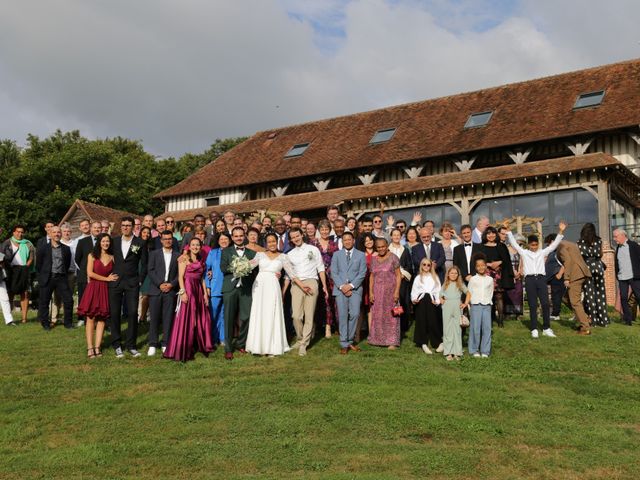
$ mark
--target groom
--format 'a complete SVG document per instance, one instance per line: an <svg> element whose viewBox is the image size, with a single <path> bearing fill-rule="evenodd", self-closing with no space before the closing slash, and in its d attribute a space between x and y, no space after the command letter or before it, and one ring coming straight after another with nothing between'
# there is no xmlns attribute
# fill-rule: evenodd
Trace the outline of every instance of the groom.
<svg viewBox="0 0 640 480"><path fill-rule="evenodd" d="M225 359L232 360L234 348L233 339L233 333L236 317L238 315L240 325L238 337L235 344L241 353L245 353L245 347L248 330L252 299L251 295L253 282L257 273L255 268L248 276L240 278L233 278L232 263L234 257L245 257L250 260L254 258L257 253L245 247L245 233L242 227L233 227L232 234L233 245L226 248L221 252L220 269L224 275L222 289L224 309L225 337Z"/></svg>
<svg viewBox="0 0 640 480"><path fill-rule="evenodd" d="M124 358L121 342L121 327L123 298L126 304L128 319L126 342L126 349L135 359L141 355L136 349L138 318L138 302L140 286L147 273L148 252L141 239L133 235L134 218L126 216L121 218L121 231L122 235L113 239L113 273L118 275L118 280L109 283L108 287L110 312L112 344L117 358Z"/></svg>

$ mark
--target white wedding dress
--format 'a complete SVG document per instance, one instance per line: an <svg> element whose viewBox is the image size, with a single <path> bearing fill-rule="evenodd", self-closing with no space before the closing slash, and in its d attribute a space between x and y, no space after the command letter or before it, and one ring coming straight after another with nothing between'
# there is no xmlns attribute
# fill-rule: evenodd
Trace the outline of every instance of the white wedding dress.
<svg viewBox="0 0 640 480"><path fill-rule="evenodd" d="M290 350L287 339L284 319L281 289L279 279L275 276L284 268L290 278L294 276L290 263L286 255L282 254L271 260L264 252L258 252L255 257L259 271L253 284L252 295L252 302L246 346L247 351L254 354L281 355Z"/></svg>

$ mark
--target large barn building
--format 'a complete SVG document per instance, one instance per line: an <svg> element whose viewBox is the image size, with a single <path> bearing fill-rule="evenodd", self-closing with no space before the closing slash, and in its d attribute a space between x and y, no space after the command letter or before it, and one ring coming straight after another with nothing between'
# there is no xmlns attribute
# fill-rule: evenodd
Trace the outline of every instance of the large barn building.
<svg viewBox="0 0 640 480"><path fill-rule="evenodd" d="M640 59L451 96L259 132L181 182L157 195L166 202L166 213L171 213L178 221L190 219L197 213L229 209L241 214L263 210L296 212L312 218L322 216L328 204L339 204L344 214L360 215L378 210L381 201L395 217L409 220L416 209L438 224L447 220L458 226L485 214L495 221L513 217L540 218L546 234L561 218L569 223L569 236L575 240L583 222L595 223L606 247L605 263L613 265L610 236L612 228L622 225L634 236L640 222L640 163ZM613 299L613 268L608 268L609 299Z"/></svg>

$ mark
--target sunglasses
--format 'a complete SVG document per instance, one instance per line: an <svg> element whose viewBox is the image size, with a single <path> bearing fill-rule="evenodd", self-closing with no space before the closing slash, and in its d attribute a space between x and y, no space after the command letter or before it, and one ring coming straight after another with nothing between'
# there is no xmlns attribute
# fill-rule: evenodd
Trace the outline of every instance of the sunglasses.
<svg viewBox="0 0 640 480"><path fill-rule="evenodd" d="M169 223L173 224L175 222L172 220L166 220L166 223L169 224Z"/></svg>

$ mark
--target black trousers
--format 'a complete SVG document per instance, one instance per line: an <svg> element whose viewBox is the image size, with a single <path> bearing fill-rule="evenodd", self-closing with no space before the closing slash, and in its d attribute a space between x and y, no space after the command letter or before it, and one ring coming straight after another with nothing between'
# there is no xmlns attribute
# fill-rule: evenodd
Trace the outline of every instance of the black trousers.
<svg viewBox="0 0 640 480"><path fill-rule="evenodd" d="M430 295L425 295L415 307L414 322L415 326L414 335L414 341L418 347L431 344L432 347L437 348L442 342L443 331L441 307L433 304Z"/></svg>
<svg viewBox="0 0 640 480"><path fill-rule="evenodd" d="M550 282L551 292L551 316L559 316L561 311L561 307L563 298L566 292L566 288L563 281L555 279Z"/></svg>
<svg viewBox="0 0 640 480"><path fill-rule="evenodd" d="M85 290L87 286L87 282L77 282L78 298L78 304L79 304L81 300ZM79 320L84 320L84 316L77 315Z"/></svg>
<svg viewBox="0 0 640 480"><path fill-rule="evenodd" d="M618 280L619 290L620 290L621 304L623 312L623 320L626 325L632 325L632 316L628 301L629 297L628 291L630 287L637 301L640 301L640 279L632 279L628 280Z"/></svg>
<svg viewBox="0 0 640 480"><path fill-rule="evenodd" d="M139 291L139 286L132 287L123 285L122 282L117 286L109 288L110 321L111 329L111 342L114 349L122 346L121 343L122 338L121 327L123 299L127 309L127 317L128 324L125 349L136 349L137 329L138 325L137 318Z"/></svg>
<svg viewBox="0 0 640 480"><path fill-rule="evenodd" d="M40 322L43 327L50 327L49 314L49 307L54 290L62 298L64 307L64 325L69 328L72 327L73 297L68 282L67 273L58 275L52 275L46 286L41 286L39 290L39 307L38 314Z"/></svg>
<svg viewBox="0 0 640 480"><path fill-rule="evenodd" d="M149 346L155 347L166 346L169 340L171 329L175 314L176 302L177 299L175 290L171 290L170 292L157 295L149 295L149 302L151 320L149 327L149 335L148 340ZM161 343L158 341L160 324L162 327L162 331L163 335Z"/></svg>
<svg viewBox="0 0 640 480"><path fill-rule="evenodd" d="M547 329L550 328L550 315L548 297L548 289L545 276L543 275L527 275L525 278L525 287L530 310L530 329L533 330L538 328L538 320L537 315L538 301L542 309L543 325L543 329Z"/></svg>

